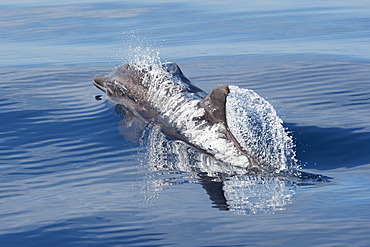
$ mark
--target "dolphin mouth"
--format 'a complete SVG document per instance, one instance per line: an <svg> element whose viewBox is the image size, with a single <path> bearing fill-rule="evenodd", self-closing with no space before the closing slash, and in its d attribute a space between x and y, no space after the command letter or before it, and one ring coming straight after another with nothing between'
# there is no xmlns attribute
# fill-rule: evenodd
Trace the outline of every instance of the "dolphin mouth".
<svg viewBox="0 0 370 247"><path fill-rule="evenodd" d="M104 92L108 91L106 89L106 84L107 80L106 76L100 75L96 75L93 80L93 84L98 88Z"/></svg>

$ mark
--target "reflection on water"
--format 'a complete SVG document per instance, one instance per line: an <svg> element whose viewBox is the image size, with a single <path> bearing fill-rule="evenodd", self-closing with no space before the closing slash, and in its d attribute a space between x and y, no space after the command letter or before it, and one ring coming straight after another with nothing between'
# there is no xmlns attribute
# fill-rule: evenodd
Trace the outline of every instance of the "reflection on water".
<svg viewBox="0 0 370 247"><path fill-rule="evenodd" d="M287 205L291 203L291 199L294 193L294 186L286 181L273 177L268 178L258 177L252 177L244 176L231 179L224 182L223 190L229 206L231 210L241 214L256 214L271 213L278 210L285 210Z"/></svg>
<svg viewBox="0 0 370 247"><path fill-rule="evenodd" d="M250 176L246 175L246 170L242 168L225 164L218 161L209 156L194 150L181 142L169 140L155 127L148 127L145 132L143 142L146 152L143 163L147 163L152 173L147 178L148 182L148 186L153 194L149 192L146 196L149 198L162 189L167 186L188 183L200 183L207 193L214 207L219 209L232 211L238 214L261 214L272 213L278 210L285 210L287 205L290 204L296 185L285 178L277 177L266 177Z"/></svg>

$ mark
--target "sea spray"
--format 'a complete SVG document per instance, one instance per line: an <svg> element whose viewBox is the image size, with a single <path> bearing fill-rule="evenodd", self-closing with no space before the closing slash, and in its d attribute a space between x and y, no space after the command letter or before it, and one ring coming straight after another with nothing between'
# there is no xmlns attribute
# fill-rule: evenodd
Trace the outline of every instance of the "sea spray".
<svg viewBox="0 0 370 247"><path fill-rule="evenodd" d="M162 63L158 51L150 46L141 45L137 47L130 47L130 61L139 70L144 72L142 83L148 90L147 94L148 100L169 125L195 146L214 156L216 159L231 165L241 167L247 170L252 166L249 160L224 134L227 127L241 146L264 170L275 172L286 170L294 164L293 142L283 127L282 122L269 102L265 100L252 90L242 89L235 86L229 86L230 92L227 97L226 108L227 125L217 124L211 124L204 120L205 111L197 104L204 98L187 90L186 84L178 77L171 73L167 66Z"/></svg>
<svg viewBox="0 0 370 247"><path fill-rule="evenodd" d="M283 122L277 115L275 110L271 104L252 90L242 89L236 86L229 86L230 92L227 98L226 109L227 120L230 130L241 145L253 157L257 157L262 162L269 165L279 171L289 169L295 162L295 157L293 149L294 145L292 139L288 134L283 126Z"/></svg>

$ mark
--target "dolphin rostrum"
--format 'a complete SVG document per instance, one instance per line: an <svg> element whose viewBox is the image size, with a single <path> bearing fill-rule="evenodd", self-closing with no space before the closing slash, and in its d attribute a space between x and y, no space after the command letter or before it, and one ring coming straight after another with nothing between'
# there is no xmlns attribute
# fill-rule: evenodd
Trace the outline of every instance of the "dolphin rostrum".
<svg viewBox="0 0 370 247"><path fill-rule="evenodd" d="M106 93L106 98L119 106L127 113L122 122L127 126L119 132L128 139L132 139L133 129L142 127L149 123L159 128L161 132L171 139L182 141L197 150L213 157L222 162L244 168L249 172L269 171L270 167L257 157L253 157L239 143L229 128L226 117L226 101L230 90L228 85L217 85L208 95L184 76L177 64L173 63L166 63L155 66L142 66L132 63L118 66L115 71L108 75L96 75L93 81L94 85Z"/></svg>

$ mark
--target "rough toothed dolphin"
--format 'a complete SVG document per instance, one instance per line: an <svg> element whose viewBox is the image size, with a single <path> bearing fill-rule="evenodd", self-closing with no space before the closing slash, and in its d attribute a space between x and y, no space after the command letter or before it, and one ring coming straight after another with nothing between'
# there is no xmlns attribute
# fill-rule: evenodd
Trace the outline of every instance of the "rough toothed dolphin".
<svg viewBox="0 0 370 247"><path fill-rule="evenodd" d="M117 67L115 71L108 75L96 75L93 81L94 85L106 93L107 99L118 105L127 113L122 122L126 126L120 133L129 139L133 137L135 128L142 128L147 123L155 125L169 138L182 141L199 151L210 155L223 162L241 167L251 172L262 171L268 171L269 167L256 157L252 157L240 144L230 130L226 118L226 101L230 90L228 85L219 85L207 94L192 83L183 74L176 63L165 63L157 66L141 66L137 64L125 64Z"/></svg>

